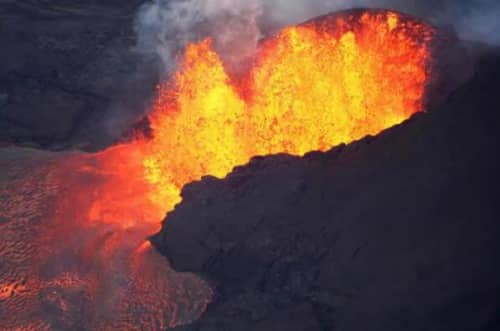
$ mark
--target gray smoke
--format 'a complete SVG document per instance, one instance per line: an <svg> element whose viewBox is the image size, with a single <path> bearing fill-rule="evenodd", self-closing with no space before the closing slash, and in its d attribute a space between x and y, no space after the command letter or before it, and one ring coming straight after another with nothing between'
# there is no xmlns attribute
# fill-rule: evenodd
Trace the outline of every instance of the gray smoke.
<svg viewBox="0 0 500 331"><path fill-rule="evenodd" d="M169 72L175 67L178 53L187 42L199 40L212 36L216 48L228 63L238 62L252 54L261 36L260 29L257 21L262 14L262 1L234 0L153 0L142 6L137 17L136 32L138 36L138 49L143 52L157 54L162 61L163 69Z"/></svg>
<svg viewBox="0 0 500 331"><path fill-rule="evenodd" d="M151 0L143 5L137 17L136 31L138 36L138 49L143 52L157 55L161 60L163 69L168 73L175 68L177 62L176 57L187 42L199 40L209 36L213 37L215 47L229 66L239 64L251 55L261 37L286 25L299 23L316 16L339 10L357 7L373 7L394 9L418 16L428 20L437 25L452 27L462 39L478 41L491 44L500 44L500 1L495 0L288 0Z"/></svg>

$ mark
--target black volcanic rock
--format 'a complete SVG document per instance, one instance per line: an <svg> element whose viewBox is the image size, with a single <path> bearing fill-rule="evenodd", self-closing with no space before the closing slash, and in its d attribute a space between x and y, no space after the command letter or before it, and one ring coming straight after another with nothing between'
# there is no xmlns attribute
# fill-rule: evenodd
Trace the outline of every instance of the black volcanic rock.
<svg viewBox="0 0 500 331"><path fill-rule="evenodd" d="M183 189L183 201L167 218L160 233L151 240L170 260L177 270L195 272L209 279L216 289L216 298L200 321L178 330L202 331L293 330L299 331L341 330L345 331L376 330L476 330L500 330L500 225L499 221L500 165L498 153L500 138L500 56L484 56L472 80L451 95L442 107L416 116L399 126L347 146L337 147L326 153L311 153L302 158L283 155L255 158L248 165L236 168L227 178L220 180L208 177Z"/></svg>
<svg viewBox="0 0 500 331"><path fill-rule="evenodd" d="M27 0L23 1L3 1L0 5L0 44L2 49L0 57L0 141L34 144L41 147L58 148L79 145L92 149L108 144L134 121L136 116L143 113L149 97L154 93L158 72L152 63L134 52L135 40L133 26L136 10L143 0L124 1L108 0L100 1ZM115 128L115 132L111 132L107 126ZM106 119L115 119L112 124Z"/></svg>

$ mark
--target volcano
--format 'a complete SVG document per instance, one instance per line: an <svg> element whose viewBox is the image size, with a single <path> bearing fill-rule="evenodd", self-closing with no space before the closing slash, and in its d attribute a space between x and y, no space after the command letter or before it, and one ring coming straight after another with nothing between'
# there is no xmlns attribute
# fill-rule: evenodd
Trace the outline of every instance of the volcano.
<svg viewBox="0 0 500 331"><path fill-rule="evenodd" d="M485 276L475 278L456 265L479 271L473 257L481 256L490 264L497 227L492 220L494 190L483 174L494 174L495 158L485 158L483 152L495 143L497 118L486 112L476 123L466 116L475 103L485 111L496 105L495 76L483 70L444 105L440 104L467 70L444 55L446 50L461 59L456 41L423 20L391 10L357 9L323 16L283 30L261 41L247 70L231 70L212 37L187 44L174 76L158 85L157 95L148 118L149 128L95 154L73 151L46 152L9 146L1 149L2 193L0 221L0 330L164 330L200 320L187 329L243 330L275 328L304 330L363 329L354 317L358 312L373 329L404 328L415 320L415 330L429 327L427 319L440 308L460 313L452 301L470 292L473 301L484 295L484 307L461 305L475 312L470 324L495 327L496 268L485 268ZM403 281L426 276L436 282L406 288L392 278ZM472 236L465 255L451 249L465 232ZM446 295L429 293L451 275L463 271L446 289ZM459 158L455 144L475 150L468 158ZM429 258L433 247L442 248L440 261ZM437 244L449 231L455 235L441 247ZM415 294L414 288L425 290L425 301ZM421 302L436 310L413 309ZM466 181L464 175L469 170L479 175ZM471 224L471 214L481 215L481 220ZM482 286L461 286L471 279ZM357 263L352 273L346 256ZM449 268L444 272L436 266L441 262ZM406 244L424 248L411 251ZM486 67L497 69L490 59ZM443 329L452 324L445 318ZM385 306L373 297L384 298ZM362 304L381 309L375 312ZM453 193L466 190L464 197ZM399 299L407 292L408 301Z"/></svg>

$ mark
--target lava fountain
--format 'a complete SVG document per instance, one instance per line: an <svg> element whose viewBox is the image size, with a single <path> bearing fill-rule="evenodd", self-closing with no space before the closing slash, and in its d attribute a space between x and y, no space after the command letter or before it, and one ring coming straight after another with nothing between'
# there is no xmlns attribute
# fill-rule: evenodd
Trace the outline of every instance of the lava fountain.
<svg viewBox="0 0 500 331"><path fill-rule="evenodd" d="M160 220L181 200L180 193L184 185L208 175L223 177L236 166L247 163L253 156L280 153L302 155L310 151L325 151L337 145L375 134L402 121L424 109L426 89L432 77L434 29L421 21L397 12L378 10L354 10L326 16L284 30L262 42L248 71L237 76L231 76L209 39L187 45L184 56L173 79L159 86L158 96L150 116L153 138L138 137L131 143L115 146L97 154L70 153L36 157L44 160L14 162L12 157L0 161L0 166L10 169L0 191L5 197L0 203L0 330L161 330L195 319L205 308L211 294L205 284L188 275L177 275L168 268L168 264L144 239L158 230ZM29 163L31 168L23 170L19 165Z"/></svg>
<svg viewBox="0 0 500 331"><path fill-rule="evenodd" d="M325 151L341 143L347 143L379 132L403 121L413 114L423 109L425 88L430 76L431 60L430 45L434 30L423 23L398 13L374 10L370 11L352 11L323 17L296 27L287 28L261 44L252 67L244 77L230 77L209 39L188 46L174 83L161 86L158 99L151 117L154 138L145 145L145 180L153 187L148 197L152 203L171 210L180 199L179 192L185 184L199 179L206 174L222 178L237 165L245 164L253 156L280 153L300 155L310 151Z"/></svg>

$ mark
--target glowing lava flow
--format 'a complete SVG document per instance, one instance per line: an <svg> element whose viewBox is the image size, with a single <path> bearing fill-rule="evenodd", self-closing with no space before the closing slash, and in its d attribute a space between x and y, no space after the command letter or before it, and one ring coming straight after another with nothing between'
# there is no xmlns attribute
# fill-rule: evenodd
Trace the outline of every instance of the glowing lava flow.
<svg viewBox="0 0 500 331"><path fill-rule="evenodd" d="M174 81L160 87L159 95L150 119L154 135L152 139L139 138L131 143L112 147L99 154L67 153L55 154L12 149L0 152L0 170L8 169L0 181L0 330L163 330L198 318L211 298L211 292L206 283L192 275L175 273L164 259L144 239L158 230L159 222L180 200L180 192L183 186L206 175L222 177L254 156L276 153L302 154L315 150L324 151L340 143L346 143L380 131L401 122L423 108L425 89L430 76L432 28L404 15L386 11L369 10L346 12L317 19L297 27L288 28L262 43L249 72L242 77L229 77L210 40L189 45Z"/></svg>
<svg viewBox="0 0 500 331"><path fill-rule="evenodd" d="M180 191L185 184L195 181L206 175L223 177L236 166L247 163L253 156L280 153L299 155L316 150L324 151L334 146L374 134L403 121L423 108L425 89L431 75L432 59L430 47L434 31L430 26L399 13L379 10L357 10L326 16L296 27L287 28L261 44L252 67L243 77L230 77L209 39L187 46L183 60L173 81L160 86L159 95L150 118L154 136L152 140L140 139L131 144L111 148L94 157L96 166L81 171L102 174L104 184L96 185L93 191L96 200L89 210L89 219L128 227L136 224L157 222L181 200Z"/></svg>
<svg viewBox="0 0 500 331"><path fill-rule="evenodd" d="M227 75L221 60L212 48L211 40L188 45L182 65L175 78L175 85L163 85L151 119L155 138L145 146L145 159L146 179L152 186L150 201L171 210L180 199L179 192L185 184L199 179L206 174L222 178L237 165L245 164L252 156L279 153L299 155L315 150L324 151L340 143L347 143L370 134L375 134L406 119L412 114L422 109L426 83L429 76L430 51L428 47L433 32L430 27L393 12L367 11L362 13L354 12L348 15L328 16L297 27L288 28L262 44L254 65L247 76L234 81Z"/></svg>

